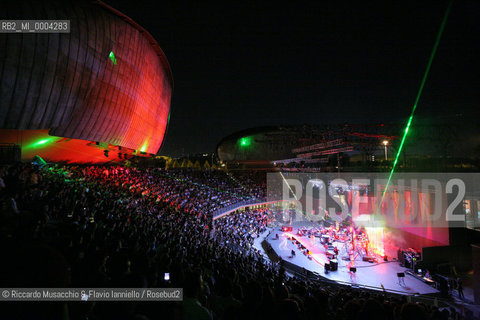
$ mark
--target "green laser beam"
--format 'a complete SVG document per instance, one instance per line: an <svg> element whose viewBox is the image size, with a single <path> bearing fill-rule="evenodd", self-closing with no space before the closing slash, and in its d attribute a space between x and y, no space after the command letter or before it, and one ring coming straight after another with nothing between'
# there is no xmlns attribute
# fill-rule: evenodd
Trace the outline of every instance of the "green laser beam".
<svg viewBox="0 0 480 320"><path fill-rule="evenodd" d="M244 137L239 140L239 143L241 147L246 147L250 146L252 141L251 142L251 137Z"/></svg>
<svg viewBox="0 0 480 320"><path fill-rule="evenodd" d="M142 153L146 153L148 145L148 141L149 140L145 141L140 150Z"/></svg>
<svg viewBox="0 0 480 320"><path fill-rule="evenodd" d="M43 139L37 140L29 145L26 146L22 149L38 148L42 148L51 143L56 139L58 138L56 137L48 137Z"/></svg>
<svg viewBox="0 0 480 320"><path fill-rule="evenodd" d="M422 93L429 73L442 35L445 27L446 23L453 1L453 0L449 2L449 3L447 8L439 30L436 39L435 43L428 62L422 81L414 103L411 113L404 131L402 139L399 147L391 170L388 178L387 183L383 192L381 202L380 200L379 209L380 209L383 202L386 191L387 191L396 167L397 163L405 142L408 133L419 101Z"/></svg>
<svg viewBox="0 0 480 320"><path fill-rule="evenodd" d="M283 180L287 186L290 190L296 200L298 200L298 199L295 192L294 192L285 178L282 173L283 172L279 172Z"/></svg>
<svg viewBox="0 0 480 320"><path fill-rule="evenodd" d="M112 50L109 55L109 57L114 65L117 65L117 60Z"/></svg>

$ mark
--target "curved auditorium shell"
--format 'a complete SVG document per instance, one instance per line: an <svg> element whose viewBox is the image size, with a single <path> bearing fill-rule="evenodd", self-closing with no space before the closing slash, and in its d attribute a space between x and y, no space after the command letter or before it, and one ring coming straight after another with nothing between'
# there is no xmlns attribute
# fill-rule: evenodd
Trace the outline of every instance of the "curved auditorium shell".
<svg viewBox="0 0 480 320"><path fill-rule="evenodd" d="M0 126L2 136L0 142L14 142L21 144L24 159L29 153L42 155L51 160L59 160L83 162L92 161L92 154L103 156L103 149L99 150L99 144L108 150L116 148L137 150L146 153L157 153L163 142L168 124L173 83L170 67L164 53L151 35L128 17L99 1L1 1L0 8L3 19L56 20L70 20L70 33L0 33ZM31 153L30 149L38 139L50 139L43 151L37 148Z"/></svg>

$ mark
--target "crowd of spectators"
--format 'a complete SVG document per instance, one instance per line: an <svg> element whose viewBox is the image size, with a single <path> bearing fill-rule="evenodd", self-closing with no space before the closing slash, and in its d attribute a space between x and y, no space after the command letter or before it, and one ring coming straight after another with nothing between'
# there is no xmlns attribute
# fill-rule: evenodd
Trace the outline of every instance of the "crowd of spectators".
<svg viewBox="0 0 480 320"><path fill-rule="evenodd" d="M27 164L19 164L0 170L1 207L0 223L0 287L70 287L74 288L129 287L179 287L184 289L184 302L135 302L3 303L0 307L0 319L279 319L470 319L451 309L439 309L433 306L406 302L406 297L387 296L383 293L372 293L352 288L344 289L322 285L312 280L287 277L285 271L266 262L258 251L251 248L252 240L266 229L265 211L248 210L218 219L214 229L211 213L217 207L243 197L224 191L230 182L221 183L222 174L210 171L200 173L153 170L118 167L53 166L40 168ZM168 281L162 276L166 273L171 274Z"/></svg>
<svg viewBox="0 0 480 320"><path fill-rule="evenodd" d="M259 237L262 233L266 231L268 223L272 214L268 209L246 209L246 210L221 217L214 222L215 226L214 234L215 238L219 243L223 243L230 246L234 249L241 251L250 250L252 247L254 240Z"/></svg>
<svg viewBox="0 0 480 320"><path fill-rule="evenodd" d="M242 187L243 191L260 201L267 201L267 177L268 173L264 171L234 171L229 175Z"/></svg>
<svg viewBox="0 0 480 320"><path fill-rule="evenodd" d="M87 167L81 168L81 175L89 179L108 183L112 182L117 185L127 186L133 191L149 197L155 197L156 201L160 201L165 202L181 211L186 211L193 213L208 215L218 209L250 199L252 197L245 193L241 193L241 187L234 181L228 178L225 172L217 170L192 170L188 169L180 170L146 169L127 168L119 166L107 168L103 167L92 167Z"/></svg>

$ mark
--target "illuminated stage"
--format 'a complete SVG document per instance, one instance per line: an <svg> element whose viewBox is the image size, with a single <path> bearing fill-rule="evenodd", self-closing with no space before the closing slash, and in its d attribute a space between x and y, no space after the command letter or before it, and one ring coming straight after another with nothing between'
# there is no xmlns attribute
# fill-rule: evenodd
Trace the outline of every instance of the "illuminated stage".
<svg viewBox="0 0 480 320"><path fill-rule="evenodd" d="M382 286L388 291L407 294L432 294L440 292L432 286L406 273L408 269L401 266L399 262L390 260L386 262L377 255L377 262L373 262L363 261L363 256L358 252L352 252L352 247L348 241L331 241L332 245L338 249L337 259L338 265L338 269L334 271L325 272L325 263L329 263L328 255L334 254L330 247L326 249L321 242L321 237L303 236L298 236L298 229L310 228L314 225L309 222L294 222L292 225L294 229L290 232L285 232L279 227L274 228L265 239L276 253L280 257L285 261L289 262L297 266L318 274L320 276L341 283L369 287L372 289L382 290ZM299 244L303 245L310 253L305 255L299 247ZM398 273L405 273L405 277L399 283ZM356 267L356 273L350 272L350 266ZM296 253L292 258L292 249ZM294 244L293 238L299 243ZM278 239L275 238L278 233Z"/></svg>

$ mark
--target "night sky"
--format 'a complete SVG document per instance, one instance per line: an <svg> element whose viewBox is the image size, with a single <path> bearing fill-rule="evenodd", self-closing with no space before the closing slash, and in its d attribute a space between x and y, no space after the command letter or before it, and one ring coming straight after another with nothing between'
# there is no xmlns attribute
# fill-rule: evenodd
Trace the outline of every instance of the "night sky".
<svg viewBox="0 0 480 320"><path fill-rule="evenodd" d="M187 4L179 1L112 0L106 2L135 20L154 36L166 54L173 71L174 85L170 126L161 153L174 156L204 152L213 152L220 139L233 132L256 126L300 124L406 122L408 118L448 3L447 1L410 1L356 2L301 3L296 1L289 2L204 4L200 2ZM480 1L466 1L456 0L453 6L421 100L417 110L419 117L447 121L467 119L476 122L480 113L478 103L480 95L479 65L480 49Z"/></svg>

